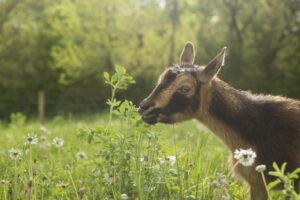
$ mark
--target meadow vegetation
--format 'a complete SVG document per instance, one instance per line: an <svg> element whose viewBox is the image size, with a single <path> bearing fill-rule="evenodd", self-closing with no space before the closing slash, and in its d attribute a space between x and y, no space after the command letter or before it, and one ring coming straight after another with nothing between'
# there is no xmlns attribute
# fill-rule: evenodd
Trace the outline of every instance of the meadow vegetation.
<svg viewBox="0 0 300 200"><path fill-rule="evenodd" d="M228 164L229 151L223 144L197 121L191 121L173 125L158 125L150 126L142 122L136 111L138 109L129 101L116 101L113 94L108 102L111 112L81 117L74 117L70 115L66 117L57 116L43 125L34 120L27 121L25 116L20 113L11 114L10 123L2 123L0 127L1 138L0 143L0 172L1 176L0 193L0 199L123 199L204 199L238 199L243 200L249 198L249 191L241 181L231 176L232 172ZM289 174L284 173L285 165L280 168L274 164L275 170L272 174L279 178L269 185L269 189L280 183L284 183L284 189L271 194L273 199L281 199L286 196L292 199L300 199L295 191L293 181L299 171ZM116 93L118 89L124 89L133 81L131 77L126 75L126 69L117 66L116 74L111 77L105 73L106 81Z"/></svg>

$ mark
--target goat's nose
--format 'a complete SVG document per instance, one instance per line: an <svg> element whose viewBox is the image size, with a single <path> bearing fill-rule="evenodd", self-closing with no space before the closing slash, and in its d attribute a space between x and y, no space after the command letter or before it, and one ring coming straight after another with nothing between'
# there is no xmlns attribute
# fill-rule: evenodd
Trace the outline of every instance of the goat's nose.
<svg viewBox="0 0 300 200"><path fill-rule="evenodd" d="M140 107L139 105L138 113L141 114L155 104L153 102L149 102L145 101L147 102L141 102Z"/></svg>

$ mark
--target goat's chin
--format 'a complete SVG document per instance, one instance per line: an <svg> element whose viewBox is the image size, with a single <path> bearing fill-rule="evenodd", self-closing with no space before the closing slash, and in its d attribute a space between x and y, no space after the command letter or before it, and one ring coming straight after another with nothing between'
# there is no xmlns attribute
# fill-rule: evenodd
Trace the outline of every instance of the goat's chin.
<svg viewBox="0 0 300 200"><path fill-rule="evenodd" d="M143 121L151 125L156 124L158 122L157 119L157 115L153 114L149 115L143 115L142 118Z"/></svg>

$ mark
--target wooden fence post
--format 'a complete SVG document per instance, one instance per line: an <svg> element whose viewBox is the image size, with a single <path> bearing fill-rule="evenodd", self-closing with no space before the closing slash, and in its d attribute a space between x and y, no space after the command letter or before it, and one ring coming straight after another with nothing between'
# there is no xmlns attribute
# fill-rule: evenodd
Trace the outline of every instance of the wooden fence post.
<svg viewBox="0 0 300 200"><path fill-rule="evenodd" d="M43 90L39 90L41 91L38 91L38 115L39 121L42 125L44 123L45 111L45 94Z"/></svg>

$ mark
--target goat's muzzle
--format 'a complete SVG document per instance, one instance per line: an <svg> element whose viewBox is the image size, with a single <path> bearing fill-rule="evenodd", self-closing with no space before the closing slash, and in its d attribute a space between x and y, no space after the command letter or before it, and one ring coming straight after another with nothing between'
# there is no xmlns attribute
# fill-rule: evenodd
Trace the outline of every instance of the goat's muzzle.
<svg viewBox="0 0 300 200"><path fill-rule="evenodd" d="M157 115L156 113L152 113L151 110L149 113L150 108L151 108L155 105L154 103L150 101L145 101L145 100L141 102L139 107L138 112L142 117L143 120L147 123L151 124L155 124L157 121Z"/></svg>

